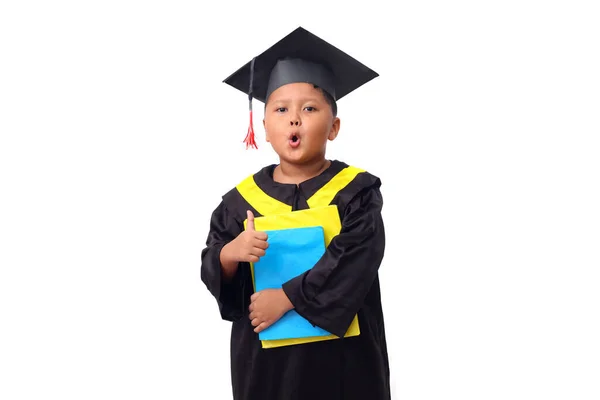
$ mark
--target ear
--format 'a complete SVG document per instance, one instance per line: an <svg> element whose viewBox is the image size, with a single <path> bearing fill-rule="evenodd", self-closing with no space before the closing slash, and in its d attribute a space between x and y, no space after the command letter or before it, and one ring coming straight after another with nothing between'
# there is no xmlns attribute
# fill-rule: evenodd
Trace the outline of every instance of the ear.
<svg viewBox="0 0 600 400"><path fill-rule="evenodd" d="M340 120L338 117L336 117L333 122L328 136L328 140L333 141L337 136L339 132L340 128L341 121Z"/></svg>
<svg viewBox="0 0 600 400"><path fill-rule="evenodd" d="M268 132L266 128L266 123L264 117L263 120L263 126L265 133L265 139L267 143L270 142L269 136Z"/></svg>

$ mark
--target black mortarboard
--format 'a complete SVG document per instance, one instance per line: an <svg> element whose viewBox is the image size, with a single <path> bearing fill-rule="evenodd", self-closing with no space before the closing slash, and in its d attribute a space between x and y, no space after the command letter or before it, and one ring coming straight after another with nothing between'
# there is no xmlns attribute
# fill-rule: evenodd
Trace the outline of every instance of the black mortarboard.
<svg viewBox="0 0 600 400"><path fill-rule="evenodd" d="M224 82L249 95L250 109L250 126L245 140L246 144L256 148L252 123L252 99L255 98L262 102L266 102L270 94L278 88L286 84L300 82L311 83L323 89L336 101L379 75L355 59L318 37L304 29L299 27L261 54L256 57L224 80Z"/></svg>

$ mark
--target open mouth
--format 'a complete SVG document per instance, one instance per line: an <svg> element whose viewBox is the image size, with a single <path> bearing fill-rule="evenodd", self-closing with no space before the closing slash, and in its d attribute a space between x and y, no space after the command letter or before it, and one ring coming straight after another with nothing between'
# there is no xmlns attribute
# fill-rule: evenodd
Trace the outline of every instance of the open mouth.
<svg viewBox="0 0 600 400"><path fill-rule="evenodd" d="M290 138L289 139L290 146L294 148L298 147L300 143L300 137L296 134L291 134Z"/></svg>

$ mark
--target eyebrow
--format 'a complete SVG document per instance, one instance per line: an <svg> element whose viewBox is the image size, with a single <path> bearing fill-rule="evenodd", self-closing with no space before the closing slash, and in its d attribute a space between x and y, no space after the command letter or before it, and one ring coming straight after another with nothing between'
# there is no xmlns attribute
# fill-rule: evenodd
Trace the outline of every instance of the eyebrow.
<svg viewBox="0 0 600 400"><path fill-rule="evenodd" d="M274 99L269 101L269 103L276 103L280 102L285 103L290 102L293 100L289 98L276 98ZM300 102L308 102L312 101L319 102L321 101L318 97L316 97L310 96L312 97L307 97L299 99ZM322 101L324 102L324 98Z"/></svg>

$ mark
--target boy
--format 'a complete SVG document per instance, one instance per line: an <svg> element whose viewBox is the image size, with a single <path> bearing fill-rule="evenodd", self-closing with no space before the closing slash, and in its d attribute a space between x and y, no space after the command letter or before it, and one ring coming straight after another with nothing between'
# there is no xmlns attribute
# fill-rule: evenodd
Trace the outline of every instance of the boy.
<svg viewBox="0 0 600 400"><path fill-rule="evenodd" d="M265 167L226 194L212 216L206 248L202 252L201 278L217 301L222 318L233 322L230 348L233 397L237 400L333 400L342 399L379 400L390 399L388 359L378 276L378 270L383 257L385 240L381 209L380 181L377 177L339 161L326 160L325 153L327 141L335 139L340 129L336 100L377 76L373 71L304 29L298 28L224 81L245 92L249 89L250 105L253 97L265 102L264 126L267 140L279 156L280 164ZM270 205L291 211L310 209L316 198L337 206L341 229L328 246L325 253L310 270L284 283L281 288L264 290L254 293L250 264L259 261L269 250L267 233L256 230L254 218L263 215ZM294 310L312 324L336 335L336 339L272 348L263 348L257 334L275 323L289 310ZM360 335L344 337L356 314L360 325ZM254 145L252 121L246 143Z"/></svg>

